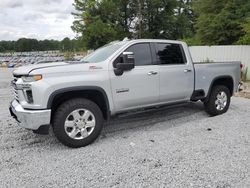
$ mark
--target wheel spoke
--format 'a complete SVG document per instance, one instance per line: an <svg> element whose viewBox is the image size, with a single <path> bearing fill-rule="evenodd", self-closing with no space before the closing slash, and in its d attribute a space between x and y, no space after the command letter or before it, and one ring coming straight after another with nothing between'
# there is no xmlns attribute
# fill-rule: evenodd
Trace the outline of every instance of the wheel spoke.
<svg viewBox="0 0 250 188"><path fill-rule="evenodd" d="M217 98L220 99L222 99L222 95L220 94L218 94Z"/></svg>
<svg viewBox="0 0 250 188"><path fill-rule="evenodd" d="M71 128L75 126L73 125L75 125L73 121L66 120L68 121L65 122L65 127L70 127Z"/></svg>
<svg viewBox="0 0 250 188"><path fill-rule="evenodd" d="M86 126L87 128L91 128L95 127L95 121L93 119L92 121L88 121L86 122Z"/></svg>
<svg viewBox="0 0 250 188"><path fill-rule="evenodd" d="M82 137L87 137L88 135L87 129L82 129L80 132Z"/></svg>
<svg viewBox="0 0 250 188"><path fill-rule="evenodd" d="M82 115L80 115L78 110L72 112L72 117L73 115L74 120L79 120L81 116Z"/></svg>
<svg viewBox="0 0 250 188"><path fill-rule="evenodd" d="M76 136L79 132L80 131L74 128L69 134L69 135L71 138L75 138Z"/></svg>
<svg viewBox="0 0 250 188"><path fill-rule="evenodd" d="M85 118L85 121L87 121L91 115L90 111L86 110L85 109L83 116L82 116L84 120Z"/></svg>

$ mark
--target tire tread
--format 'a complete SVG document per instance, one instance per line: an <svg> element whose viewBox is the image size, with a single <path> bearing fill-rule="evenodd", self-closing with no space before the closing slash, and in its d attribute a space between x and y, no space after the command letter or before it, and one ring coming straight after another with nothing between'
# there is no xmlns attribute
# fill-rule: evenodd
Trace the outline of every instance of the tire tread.
<svg viewBox="0 0 250 188"><path fill-rule="evenodd" d="M226 112L227 112L228 108L229 108L231 95L229 90L226 86L222 85L217 85L213 87L208 100L205 103L204 101L205 110L209 115L214 116L222 114ZM227 95L227 104L225 108L221 111L217 110L215 106L215 102L217 94L221 91L224 91Z"/></svg>
<svg viewBox="0 0 250 188"><path fill-rule="evenodd" d="M75 98L67 101L66 101L59 106L55 113L52 123L53 131L57 139L63 144L69 147L76 148L83 147L90 144L100 135L103 125L103 116L101 111L97 104L87 99L83 98ZM68 114L67 113L74 110L75 109L80 107L89 109L90 108L96 119L96 126L92 134L85 138L81 140L75 140L71 138L65 133L64 126L64 121L66 118Z"/></svg>

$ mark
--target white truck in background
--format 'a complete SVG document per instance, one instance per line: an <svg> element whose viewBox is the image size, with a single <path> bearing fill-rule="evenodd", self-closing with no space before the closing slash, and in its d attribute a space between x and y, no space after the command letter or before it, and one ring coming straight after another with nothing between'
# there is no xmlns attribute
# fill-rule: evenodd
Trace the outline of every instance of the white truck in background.
<svg viewBox="0 0 250 188"><path fill-rule="evenodd" d="M14 79L12 82L15 98L11 103L10 108L11 115L18 121L20 126L38 133L48 133L49 126L52 126L55 135L61 143L70 147L80 147L85 146L93 142L101 132L104 121L117 114L127 112L134 110L150 108L157 106L184 103L192 101L203 101L205 106L205 110L212 116L218 115L224 113L228 110L230 103L230 98L237 89L240 81L240 62L203 63L193 64L188 47L185 42L166 40L141 39L139 40L134 40L115 42L109 44L93 52L78 63L62 62L32 65L17 68L13 73Z"/></svg>

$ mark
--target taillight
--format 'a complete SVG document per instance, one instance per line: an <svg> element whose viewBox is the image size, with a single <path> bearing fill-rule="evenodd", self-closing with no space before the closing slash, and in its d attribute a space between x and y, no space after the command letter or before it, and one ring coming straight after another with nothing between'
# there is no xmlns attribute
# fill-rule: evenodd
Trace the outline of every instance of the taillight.
<svg viewBox="0 0 250 188"><path fill-rule="evenodd" d="M241 71L242 70L244 66L241 62L240 67Z"/></svg>

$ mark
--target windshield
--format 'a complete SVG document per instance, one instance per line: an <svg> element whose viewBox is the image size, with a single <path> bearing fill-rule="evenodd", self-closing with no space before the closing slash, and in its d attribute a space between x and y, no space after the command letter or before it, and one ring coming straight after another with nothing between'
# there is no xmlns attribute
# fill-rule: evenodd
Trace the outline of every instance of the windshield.
<svg viewBox="0 0 250 188"><path fill-rule="evenodd" d="M111 55L119 49L122 45L121 43L116 43L114 44L109 44L105 46L98 49L82 59L81 61L88 63L98 63L106 60Z"/></svg>

